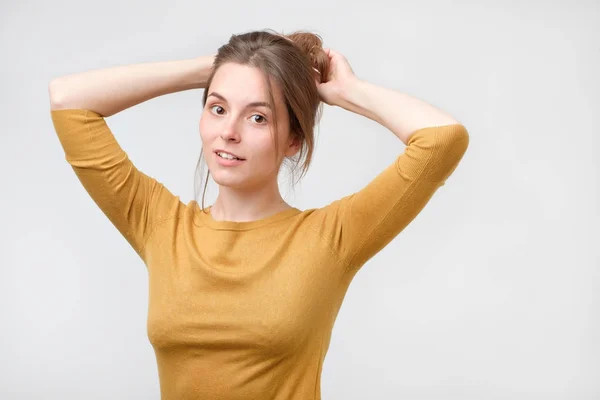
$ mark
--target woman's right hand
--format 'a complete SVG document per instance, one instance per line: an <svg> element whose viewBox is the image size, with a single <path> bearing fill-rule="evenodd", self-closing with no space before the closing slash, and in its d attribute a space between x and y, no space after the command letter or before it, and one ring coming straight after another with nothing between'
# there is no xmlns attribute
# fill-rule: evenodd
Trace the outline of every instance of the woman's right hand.
<svg viewBox="0 0 600 400"><path fill-rule="evenodd" d="M210 55L208 56L201 56L194 59L197 64L197 68L198 74L197 73L198 80L196 88L205 88L209 77L212 71L214 62L216 55Z"/></svg>

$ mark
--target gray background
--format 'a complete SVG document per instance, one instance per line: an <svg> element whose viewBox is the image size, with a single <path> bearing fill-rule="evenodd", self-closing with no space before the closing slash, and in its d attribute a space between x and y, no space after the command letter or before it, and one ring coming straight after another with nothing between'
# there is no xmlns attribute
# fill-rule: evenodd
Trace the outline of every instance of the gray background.
<svg viewBox="0 0 600 400"><path fill-rule="evenodd" d="M154 354L146 336L147 274L143 263L86 194L66 162L50 119L47 86L52 77L109 66L187 58L212 53L234 33L270 28L287 33L305 28L323 36L326 45L345 54L359 78L411 94L451 113L469 129L471 144L459 167L413 223L359 272L350 288L333 331L331 346L324 365L322 389L323 399L600 399L600 308L598 178L600 103L600 5L595 1L513 2L371 1L350 5L329 1L276 2L216 1L3 1L0 12L1 45L0 171L2 184L0 238L0 399L159 399L159 388ZM197 125L201 110L201 89L158 97L107 119L118 140L139 168L163 182L186 202L193 198L193 175L200 147ZM326 107L318 135L314 165L294 193L282 182L285 199L300 209L323 206L366 185L405 148L398 139L375 122L338 108ZM206 204L215 199L217 188L212 181Z"/></svg>

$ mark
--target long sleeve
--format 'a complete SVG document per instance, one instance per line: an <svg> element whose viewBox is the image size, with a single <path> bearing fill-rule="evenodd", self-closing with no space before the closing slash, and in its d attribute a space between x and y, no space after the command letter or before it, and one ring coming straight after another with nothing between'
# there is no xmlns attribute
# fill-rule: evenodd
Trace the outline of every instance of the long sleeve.
<svg viewBox="0 0 600 400"><path fill-rule="evenodd" d="M316 228L321 236L328 239L333 249L344 261L349 271L355 271L393 240L419 213L425 206L439 187L443 186L456 167L466 151L469 141L468 131L461 123L434 127L423 128L413 133L403 153L390 165L362 189L357 192L337 200L318 210Z"/></svg>
<svg viewBox="0 0 600 400"><path fill-rule="evenodd" d="M139 171L119 145L107 124L104 117L94 111L82 109L64 109L60 110L51 110L51 116L57 135L64 150L67 162L71 165L76 175L93 200L143 260L142 253L145 241L156 223L176 213L180 204L179 197L174 196L163 184Z"/></svg>

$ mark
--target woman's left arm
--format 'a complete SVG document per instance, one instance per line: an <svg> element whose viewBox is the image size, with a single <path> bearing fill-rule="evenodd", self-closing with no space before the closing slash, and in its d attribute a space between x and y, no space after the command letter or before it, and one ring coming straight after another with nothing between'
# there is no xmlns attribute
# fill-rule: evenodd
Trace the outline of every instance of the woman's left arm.
<svg viewBox="0 0 600 400"><path fill-rule="evenodd" d="M408 144L411 134L420 129L428 127L461 124L447 113L421 100L391 89L381 87L357 78L354 74L346 58L341 54L331 49L325 49L330 58L331 66L331 73L326 82L317 84L322 100L332 106L338 106L350 111L364 116L379 123L391 131L406 145Z"/></svg>
<svg viewBox="0 0 600 400"><path fill-rule="evenodd" d="M327 82L317 84L322 100L331 105L339 106L362 115L380 123L391 131L406 144L405 150L376 177L360 190L335 201L313 213L315 225L321 237L329 239L329 244L343 261L348 271L355 273L361 266L395 238L422 210L434 194L445 182L455 169L466 151L470 138L465 127L449 115L424 102L404 94L370 84L356 79L343 55L329 51L330 59L333 64Z"/></svg>

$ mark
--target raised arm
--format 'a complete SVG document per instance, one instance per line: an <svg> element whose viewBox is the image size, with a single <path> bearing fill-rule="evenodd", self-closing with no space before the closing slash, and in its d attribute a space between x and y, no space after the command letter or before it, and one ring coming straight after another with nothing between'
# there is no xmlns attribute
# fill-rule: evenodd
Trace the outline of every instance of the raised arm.
<svg viewBox="0 0 600 400"><path fill-rule="evenodd" d="M51 117L66 158L84 187L97 205L142 258L145 241L156 223L175 214L181 205L179 198L170 193L164 185L138 170L118 143L104 118L157 96L184 90L203 87L212 66L212 57L200 57L195 59L123 66L80 73L54 79L49 85Z"/></svg>
<svg viewBox="0 0 600 400"><path fill-rule="evenodd" d="M362 81L355 77L346 60L341 54L331 51L330 56L335 67L330 81L319 85L320 94L328 104L338 106L362 115L382 124L408 146L390 165L360 191L342 198L319 210L315 215L322 236L330 238L331 244L345 262L349 271L355 271L396 237L418 214L455 169L466 151L470 138L465 127L448 114L423 101L408 95Z"/></svg>
<svg viewBox="0 0 600 400"><path fill-rule="evenodd" d="M214 56L203 56L198 58L120 66L83 72L57 78L52 80L49 85L50 104L52 110L66 109L83 109L90 110L104 117L108 117L128 108L159 96L180 91L204 87L208 78Z"/></svg>

